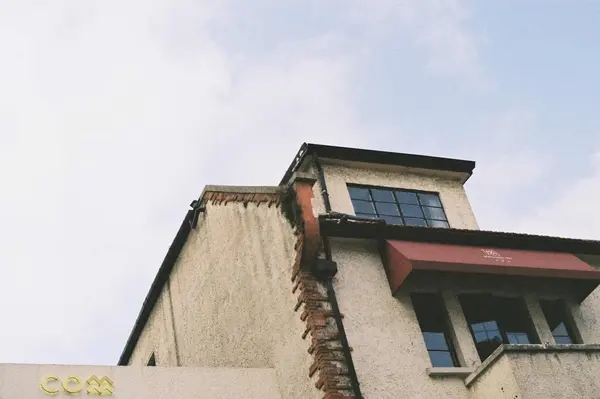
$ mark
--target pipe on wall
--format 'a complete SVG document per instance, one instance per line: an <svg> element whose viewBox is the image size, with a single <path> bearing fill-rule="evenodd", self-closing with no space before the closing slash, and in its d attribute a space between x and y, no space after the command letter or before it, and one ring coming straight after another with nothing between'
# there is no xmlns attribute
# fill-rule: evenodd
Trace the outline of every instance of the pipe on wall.
<svg viewBox="0 0 600 399"><path fill-rule="evenodd" d="M328 299L331 304L334 317L339 334L343 352L348 364L348 370L352 388L355 395L359 398L363 398L353 361L350 348L343 324L342 317L333 285L333 276L327 276L325 279ZM324 174L322 167L316 155L314 155L314 161L318 176L319 185L320 185L326 213L329 214L332 210ZM331 248L328 237L322 236L323 245L325 256L328 261L333 261Z"/></svg>

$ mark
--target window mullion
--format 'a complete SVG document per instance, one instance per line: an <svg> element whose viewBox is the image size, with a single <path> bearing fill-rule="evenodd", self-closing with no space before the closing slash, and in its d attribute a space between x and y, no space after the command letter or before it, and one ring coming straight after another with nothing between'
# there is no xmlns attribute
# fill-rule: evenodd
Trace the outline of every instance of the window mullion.
<svg viewBox="0 0 600 399"><path fill-rule="evenodd" d="M392 191L393 195L394 201L397 207L398 211L403 223L406 224L405 218L402 211L400 204L398 201L395 191ZM418 201L418 198L417 199Z"/></svg>

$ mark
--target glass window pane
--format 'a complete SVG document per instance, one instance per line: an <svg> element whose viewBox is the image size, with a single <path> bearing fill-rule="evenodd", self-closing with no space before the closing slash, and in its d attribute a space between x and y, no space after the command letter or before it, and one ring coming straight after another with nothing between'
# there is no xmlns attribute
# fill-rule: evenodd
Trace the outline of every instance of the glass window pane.
<svg viewBox="0 0 600 399"><path fill-rule="evenodd" d="M521 344L530 344L530 342L529 338L526 333L520 333L518 336L518 343Z"/></svg>
<svg viewBox="0 0 600 399"><path fill-rule="evenodd" d="M459 365L456 358L453 346L453 342L449 339L448 316L443 304L442 300L438 294L426 293L411 293L411 301L424 339L425 347L429 352L433 365L439 367L451 367Z"/></svg>
<svg viewBox="0 0 600 399"><path fill-rule="evenodd" d="M517 334L507 333L507 338L509 343L512 344L518 344L518 341L516 335Z"/></svg>
<svg viewBox="0 0 600 399"><path fill-rule="evenodd" d="M568 313L567 307L563 300L541 300L540 304L544 315L555 339L555 343L579 343L574 328L575 328L573 322Z"/></svg>
<svg viewBox="0 0 600 399"><path fill-rule="evenodd" d="M354 207L355 213L370 214L375 214L375 210L373 206L373 203L366 201L357 200L353 200L352 202Z"/></svg>
<svg viewBox="0 0 600 399"><path fill-rule="evenodd" d="M388 203L376 202L375 205L377 211L379 215L399 216L398 206L394 203Z"/></svg>
<svg viewBox="0 0 600 399"><path fill-rule="evenodd" d="M498 330L498 326L496 321L488 321L484 323L484 328L489 331Z"/></svg>
<svg viewBox="0 0 600 399"><path fill-rule="evenodd" d="M371 193L374 201L393 202L394 202L393 193L391 190L377 189L371 189Z"/></svg>
<svg viewBox="0 0 600 399"><path fill-rule="evenodd" d="M441 351L429 351L430 359L433 367L454 367L454 363L452 357L449 352Z"/></svg>
<svg viewBox="0 0 600 399"><path fill-rule="evenodd" d="M359 217L363 218L376 219L377 217L377 215L373 214L368 214L356 213L356 216Z"/></svg>
<svg viewBox="0 0 600 399"><path fill-rule="evenodd" d="M475 335L475 341L478 342L484 341L488 340L487 334L484 332L475 332L474 337Z"/></svg>
<svg viewBox="0 0 600 399"><path fill-rule="evenodd" d="M485 360L500 344L521 344L538 343L532 321L522 298L513 298L499 297L487 294L464 294L459 296L459 301L463 310L465 317L473 332L473 336L481 361ZM485 333L486 339L482 340Z"/></svg>
<svg viewBox="0 0 600 399"><path fill-rule="evenodd" d="M566 327L564 323L565 322L561 322L552 332L553 335L556 335L567 336L568 334Z"/></svg>
<svg viewBox="0 0 600 399"><path fill-rule="evenodd" d="M404 218L406 225L419 226L427 226L426 222L424 219L410 218Z"/></svg>
<svg viewBox="0 0 600 399"><path fill-rule="evenodd" d="M438 195L434 194L428 194L420 193L418 194L420 202L424 206L429 206L440 207L442 206L440 201Z"/></svg>
<svg viewBox="0 0 600 399"><path fill-rule="evenodd" d="M493 340L498 340L502 341L501 335L499 331L498 330L494 330L492 331L487 331L488 339Z"/></svg>
<svg viewBox="0 0 600 399"><path fill-rule="evenodd" d="M401 217L384 215L380 217L383 219L389 224L394 224L403 225L404 223Z"/></svg>
<svg viewBox="0 0 600 399"><path fill-rule="evenodd" d="M554 337L556 344L572 344L572 340L567 336L556 336Z"/></svg>
<svg viewBox="0 0 600 399"><path fill-rule="evenodd" d="M442 208L424 207L423 206L423 210L427 218L429 219L446 220L445 215Z"/></svg>
<svg viewBox="0 0 600 399"><path fill-rule="evenodd" d="M420 206L416 205L409 205L401 204L400 207L402 212L402 216L407 217L424 218L423 213Z"/></svg>
<svg viewBox="0 0 600 399"><path fill-rule="evenodd" d="M429 350L448 350L448 346L443 332L423 332L423 336L425 341L426 347Z"/></svg>
<svg viewBox="0 0 600 399"><path fill-rule="evenodd" d="M529 344L529 340L526 333L507 333L507 338L509 343L512 344Z"/></svg>
<svg viewBox="0 0 600 399"><path fill-rule="evenodd" d="M395 193L397 199L399 203L404 204L413 204L418 205L417 194L413 192L401 191L396 191Z"/></svg>
<svg viewBox="0 0 600 399"><path fill-rule="evenodd" d="M371 200L369 192L370 191L366 188L354 187L348 187L351 199L362 200Z"/></svg>
<svg viewBox="0 0 600 399"><path fill-rule="evenodd" d="M428 225L432 227L443 228L449 228L449 224L445 221L437 220L428 220Z"/></svg>

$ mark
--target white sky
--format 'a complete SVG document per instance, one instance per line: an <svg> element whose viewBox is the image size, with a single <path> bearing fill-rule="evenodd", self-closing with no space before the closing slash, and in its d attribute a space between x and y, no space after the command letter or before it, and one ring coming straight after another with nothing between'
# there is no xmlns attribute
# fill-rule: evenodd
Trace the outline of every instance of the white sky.
<svg viewBox="0 0 600 399"><path fill-rule="evenodd" d="M277 184L303 141L472 159L479 163L467 189L482 228L600 239L600 150L599 117L589 104L598 102L598 58L589 58L598 48L572 37L573 43L545 35L557 44L544 49L519 39L509 28L518 15L496 13L481 2L447 1L279 1L129 0L122 1L60 0L49 2L0 0L0 280L0 313L4 318L0 332L0 362L115 364L155 274L189 204L207 184ZM576 42L582 49L566 66L528 67L513 55L538 51L540 61ZM533 13L542 28L526 37L536 38L555 28L550 17ZM558 1L548 12L565 15ZM579 16L590 14L584 1Z"/></svg>

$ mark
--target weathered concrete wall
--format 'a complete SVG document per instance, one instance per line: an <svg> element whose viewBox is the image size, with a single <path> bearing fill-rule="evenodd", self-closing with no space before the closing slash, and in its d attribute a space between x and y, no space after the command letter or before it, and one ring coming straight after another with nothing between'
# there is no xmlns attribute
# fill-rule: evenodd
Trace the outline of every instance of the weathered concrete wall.
<svg viewBox="0 0 600 399"><path fill-rule="evenodd" d="M550 346L542 350L513 345L498 354L493 354L489 358L496 357L489 365L485 365L467 380L472 379L470 387L473 399L501 398L537 399L542 398L562 399L579 398L597 398L600 391L600 347L596 346L587 349L583 346L571 349Z"/></svg>
<svg viewBox="0 0 600 399"><path fill-rule="evenodd" d="M340 306L340 310L344 315L344 324L349 342L353 349L352 355L363 395L367 398L387 399L414 398L466 398L468 394L462 378L457 377L443 378L431 378L426 371L431 365L417 320L408 295L403 296L398 299L392 296L381 260L373 242L362 240L332 240L332 250L333 258L338 264L339 271L334 281L334 285Z"/></svg>
<svg viewBox="0 0 600 399"><path fill-rule="evenodd" d="M391 167L386 170L380 170L369 168L352 167L323 163L323 169L331 205L333 211L350 214L355 214L346 184L356 184L438 192L451 227L461 229L478 229L477 223L462 183L460 181L432 175L418 174L398 168ZM320 186L316 183L314 187L315 207L318 213L325 213ZM314 168L310 171L315 174Z"/></svg>
<svg viewBox="0 0 600 399"><path fill-rule="evenodd" d="M414 280L396 297L392 296L382 262L374 241L353 239L331 239L333 260L337 262L339 270L334 282L349 342L353 349L352 355L363 392L366 397L387 398L469 398L469 392L460 376L434 378L428 375L427 370L431 365L409 295L412 289L432 289L441 291L451 320L457 351L463 367L476 367L481 364L457 298L460 293L475 292L488 292L493 294L523 297L530 313L536 332L543 342L553 343L553 338L539 306L539 298L558 296L569 298L569 292L561 285L528 282L521 280L501 279L497 276L441 276L432 280L431 275L422 281ZM506 390L507 395L515 390Z"/></svg>
<svg viewBox="0 0 600 399"><path fill-rule="evenodd" d="M283 398L309 398L322 396L308 377L308 372L312 359L307 352L310 343L301 339L305 326L294 309L297 298L292 293L291 273L295 255L294 245L296 239L292 229L276 205L248 203L246 208L242 203L231 202L227 204L207 204L207 211L200 216L196 229L191 232L171 275L170 285L173 308L173 322L181 366L224 367L275 367ZM152 351L157 351L157 364L173 364L174 356L163 355L164 345L171 341L158 305L134 352L132 364L139 364L146 361ZM160 300L168 303L167 294L163 292Z"/></svg>
<svg viewBox="0 0 600 399"><path fill-rule="evenodd" d="M470 399L488 399L492 398L503 399L523 399L520 388L513 373L509 359L505 357L497 359L493 366L493 372L482 373L470 386ZM552 398L548 396L540 398Z"/></svg>
<svg viewBox="0 0 600 399"><path fill-rule="evenodd" d="M177 366L177 357L174 338L172 315L169 292L169 288L167 285L163 290L148 321L144 330L141 335L135 350L132 355L130 362L131 365L146 365L152 353L154 352L157 364L164 366Z"/></svg>
<svg viewBox="0 0 600 399"><path fill-rule="evenodd" d="M0 364L0 398L24 398L29 399L86 397L97 398L87 392L86 380L94 375L100 378L107 377L112 380L112 384L105 383L100 389L112 386L113 396L102 396L117 399L238 399L280 399L275 371L271 369L229 369L141 367L71 366L47 365L28 365ZM77 393L69 395L61 385L65 381L66 388ZM58 391L54 394L44 392L41 386L42 380L46 389L51 392ZM55 376L59 381L46 380L50 376ZM66 381L70 377L76 377L80 382L74 380Z"/></svg>

